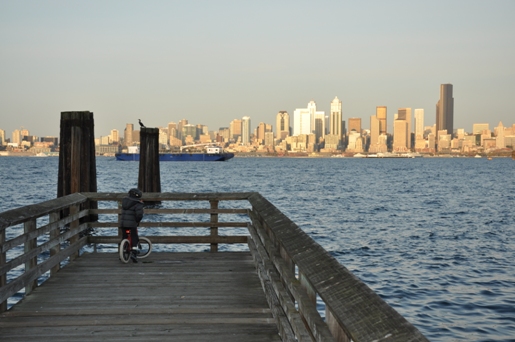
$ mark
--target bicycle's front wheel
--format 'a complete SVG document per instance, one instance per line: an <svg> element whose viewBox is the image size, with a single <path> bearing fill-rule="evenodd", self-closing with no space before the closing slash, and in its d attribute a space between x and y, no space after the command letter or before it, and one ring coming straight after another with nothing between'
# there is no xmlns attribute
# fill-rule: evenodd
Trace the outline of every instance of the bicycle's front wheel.
<svg viewBox="0 0 515 342"><path fill-rule="evenodd" d="M139 252L137 255L138 258L144 258L148 256L151 252L152 248L152 244L150 240L148 238L144 237L139 237L139 241L138 246Z"/></svg>
<svg viewBox="0 0 515 342"><path fill-rule="evenodd" d="M132 252L131 250L130 241L129 243L128 239L123 239L120 244L119 247L119 252L120 260L125 263L128 263L130 259L131 253Z"/></svg>

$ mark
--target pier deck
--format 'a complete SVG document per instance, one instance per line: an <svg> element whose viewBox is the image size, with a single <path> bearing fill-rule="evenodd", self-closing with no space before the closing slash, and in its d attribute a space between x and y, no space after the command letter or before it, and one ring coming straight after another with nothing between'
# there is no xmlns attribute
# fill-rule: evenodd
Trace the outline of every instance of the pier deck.
<svg viewBox="0 0 515 342"><path fill-rule="evenodd" d="M85 254L53 276L10 310L0 314L0 336L7 341L89 341L94 340L129 341L280 341L276 323L271 313L250 252L222 253L154 253L137 264L122 264L114 253L99 253Z"/></svg>

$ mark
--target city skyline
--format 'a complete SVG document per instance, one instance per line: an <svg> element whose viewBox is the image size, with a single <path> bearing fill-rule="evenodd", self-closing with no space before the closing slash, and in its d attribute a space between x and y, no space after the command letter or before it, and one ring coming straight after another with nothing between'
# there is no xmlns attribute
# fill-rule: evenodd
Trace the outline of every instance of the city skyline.
<svg viewBox="0 0 515 342"><path fill-rule="evenodd" d="M512 15L515 11L515 2L502 0L487 2L474 0L440 1L418 3L396 0L386 3L297 2L293 3L174 2L128 3L120 1L59 2L30 0L22 2L0 2L0 40L3 48L0 57L0 126L9 133L24 126L36 135L59 135L60 112L88 110L95 113L96 133L104 136L113 128L122 129L124 124L142 119L149 128L186 118L193 123L203 123L213 130L226 125L234 118L250 117L254 126L260 122L274 123L273 118L278 111L292 112L315 99L318 110L330 113L330 104L336 95L342 102L342 118L357 117L365 124L378 106L393 108L423 108L427 119L434 117L435 105L439 98L438 84L454 84L454 126L468 129L476 122L486 122L493 126L515 117L509 101L515 90L515 46L510 44L515 27Z"/></svg>

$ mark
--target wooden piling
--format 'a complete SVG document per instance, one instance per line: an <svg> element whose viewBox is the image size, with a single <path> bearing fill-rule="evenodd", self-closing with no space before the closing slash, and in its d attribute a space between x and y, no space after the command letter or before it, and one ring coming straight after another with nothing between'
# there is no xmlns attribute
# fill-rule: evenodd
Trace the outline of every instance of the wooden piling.
<svg viewBox="0 0 515 342"><path fill-rule="evenodd" d="M140 160L139 164L138 187L142 192L161 192L161 190L159 160L159 128L149 128L143 127L140 132Z"/></svg>
<svg viewBox="0 0 515 342"><path fill-rule="evenodd" d="M61 112L58 181L57 197L62 197L73 193L86 192L97 192L96 165L94 135L94 124L93 113L88 111L75 111L73 112ZM98 215L91 214L88 218L84 218L81 222L88 221L92 222L98 220ZM91 209L97 209L97 203L92 203L84 205L84 208Z"/></svg>

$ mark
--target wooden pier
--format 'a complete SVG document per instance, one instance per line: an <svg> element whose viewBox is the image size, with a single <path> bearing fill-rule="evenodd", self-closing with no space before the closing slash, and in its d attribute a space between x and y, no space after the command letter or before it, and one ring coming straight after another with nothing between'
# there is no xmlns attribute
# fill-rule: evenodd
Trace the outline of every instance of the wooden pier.
<svg viewBox="0 0 515 342"><path fill-rule="evenodd" d="M7 341L86 341L100 340L119 341L405 341L428 341L421 333L262 196L258 193L144 193L144 200L163 204L145 209L145 218L141 225L140 235L149 237L154 245L191 245L196 252L155 252L136 264L123 264L118 259L115 246L120 240L118 229L119 202L126 194L100 193L76 193L49 201L0 213L0 336ZM21 292L25 292L23 299L8 309L7 301ZM243 251L233 252L224 251L224 244L241 244ZM98 221L90 222L91 215L98 215ZM93 229L95 234L83 234Z"/></svg>

